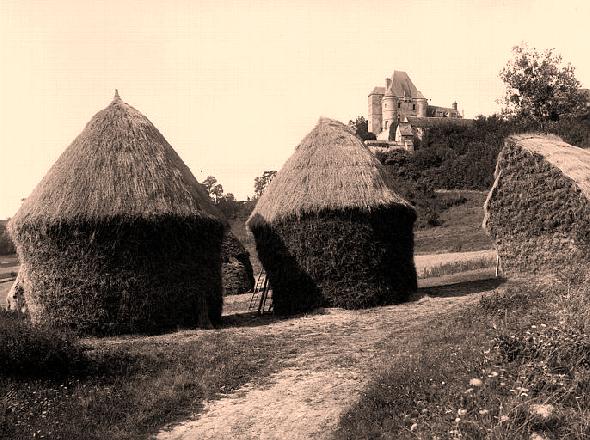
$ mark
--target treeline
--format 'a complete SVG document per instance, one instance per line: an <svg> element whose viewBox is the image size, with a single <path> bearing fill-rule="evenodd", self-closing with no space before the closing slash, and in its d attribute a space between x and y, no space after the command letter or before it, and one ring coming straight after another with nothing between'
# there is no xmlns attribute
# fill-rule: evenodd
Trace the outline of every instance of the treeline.
<svg viewBox="0 0 590 440"><path fill-rule="evenodd" d="M489 117L479 116L471 126L443 125L431 128L426 133L422 141L417 143L415 154L409 154L403 151L394 151L386 153L377 153L378 159L385 165L391 166L393 175L401 179L410 179L423 185L441 189L469 189L486 190L492 185L496 160L505 138L511 134L527 132L543 132L557 134L570 144L585 148L590 148L590 116L574 118L563 118L556 122L547 123L541 128L537 124L516 119L506 120L498 116L494 115Z"/></svg>

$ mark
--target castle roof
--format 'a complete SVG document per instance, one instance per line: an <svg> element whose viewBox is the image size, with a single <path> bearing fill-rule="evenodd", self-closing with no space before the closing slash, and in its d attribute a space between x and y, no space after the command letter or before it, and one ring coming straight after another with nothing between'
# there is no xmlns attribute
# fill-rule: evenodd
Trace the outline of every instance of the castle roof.
<svg viewBox="0 0 590 440"><path fill-rule="evenodd" d="M398 97L415 98L424 98L421 92L419 92L406 72L394 70L391 80L392 80L387 92L391 91L394 95Z"/></svg>
<svg viewBox="0 0 590 440"><path fill-rule="evenodd" d="M386 91L386 89L387 88L383 87L376 86L372 91L370 94L370 95L374 94L379 95L384 95Z"/></svg>

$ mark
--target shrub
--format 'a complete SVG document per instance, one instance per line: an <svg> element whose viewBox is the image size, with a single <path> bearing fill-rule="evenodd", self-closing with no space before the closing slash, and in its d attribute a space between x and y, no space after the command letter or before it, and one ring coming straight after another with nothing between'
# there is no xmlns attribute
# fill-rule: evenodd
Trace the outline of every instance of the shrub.
<svg viewBox="0 0 590 440"><path fill-rule="evenodd" d="M81 367L85 360L84 349L77 338L72 333L51 329L44 326L34 327L19 313L0 310L0 373L6 376L37 377L52 377L61 376L71 373Z"/></svg>
<svg viewBox="0 0 590 440"><path fill-rule="evenodd" d="M1 221L0 226L0 255L7 255L14 254L16 251L14 245L12 241L6 232L5 227L5 223Z"/></svg>

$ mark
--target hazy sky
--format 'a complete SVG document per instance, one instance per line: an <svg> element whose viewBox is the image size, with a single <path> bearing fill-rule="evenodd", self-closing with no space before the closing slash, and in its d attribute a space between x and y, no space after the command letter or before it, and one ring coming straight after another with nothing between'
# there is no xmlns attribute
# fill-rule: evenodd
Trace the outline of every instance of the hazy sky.
<svg viewBox="0 0 590 440"><path fill-rule="evenodd" d="M537 48L553 47L577 68L577 76L586 88L590 86L590 59L587 47L587 24L590 17L590 1L356 1L349 0L271 1L128 1L54 1L0 0L0 218L11 216L57 158L95 113L109 104L117 87L123 99L146 115L166 137L200 181L211 174L240 199L253 194L253 179L265 170L278 169L321 115L345 121L367 113L367 93L376 85L381 85L394 69L408 71L416 86L436 105L448 106L455 99L467 117L498 111L495 100L503 94L498 72L510 56L511 47L523 41Z"/></svg>

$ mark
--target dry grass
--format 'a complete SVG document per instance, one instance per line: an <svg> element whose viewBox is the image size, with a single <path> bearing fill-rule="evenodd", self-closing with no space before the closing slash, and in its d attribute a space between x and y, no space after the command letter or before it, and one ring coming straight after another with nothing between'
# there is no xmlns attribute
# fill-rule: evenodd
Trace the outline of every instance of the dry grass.
<svg viewBox="0 0 590 440"><path fill-rule="evenodd" d="M213 208L205 191L164 137L145 116L131 106L125 103L116 95L112 103L93 117L82 132L62 154L8 224L8 229L14 240L23 224L41 225L67 221L94 221L117 216L147 218L160 215L195 216L216 216L217 212Z"/></svg>
<svg viewBox="0 0 590 440"><path fill-rule="evenodd" d="M590 153L588 150L571 145L563 141L560 137L553 135L520 134L511 136L507 142L515 143L527 151L541 155L552 165L556 167L566 176L573 180L581 190L586 197L590 199Z"/></svg>
<svg viewBox="0 0 590 440"><path fill-rule="evenodd" d="M384 206L401 206L410 207L409 203L390 189L384 179L383 172L379 163L350 128L339 122L322 117L316 126L301 142L293 154L283 166L258 202L248 222L250 227L259 222L271 223L276 220L294 215L298 217L305 213L316 213L326 210L359 209L365 211Z"/></svg>
<svg viewBox="0 0 590 440"><path fill-rule="evenodd" d="M210 326L220 319L222 301L220 272L222 223L206 192L164 137L145 116L126 103L117 94L111 104L92 118L82 132L62 154L8 224L8 230L16 246L20 261L24 295L32 322L72 328L81 333L155 332L179 326Z"/></svg>
<svg viewBox="0 0 590 440"><path fill-rule="evenodd" d="M422 271L418 273L420 278L429 278L455 274L483 268L491 268L496 266L496 259L495 255L486 257L466 260L452 261L429 267L425 267Z"/></svg>

